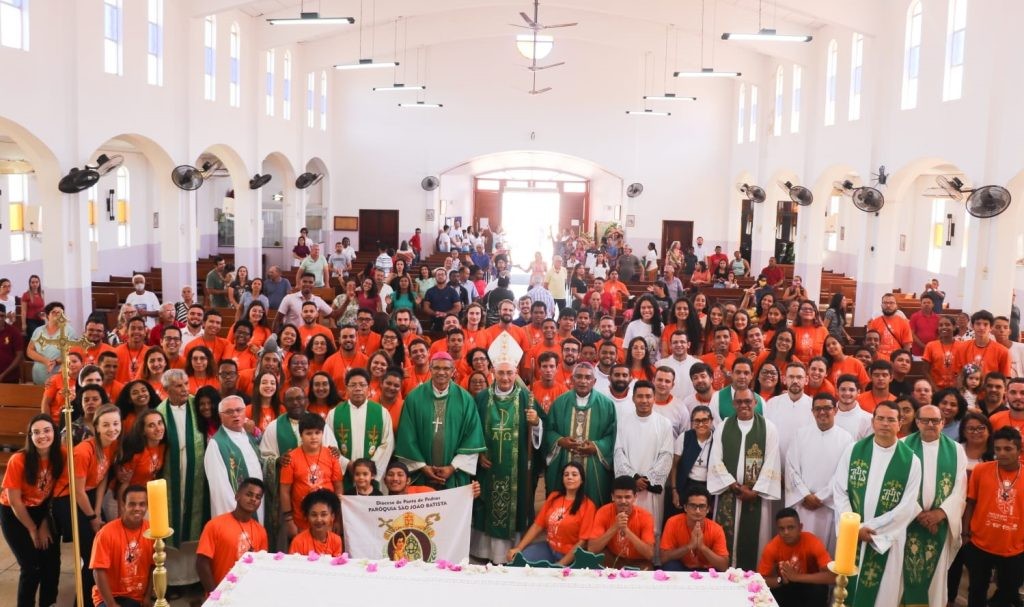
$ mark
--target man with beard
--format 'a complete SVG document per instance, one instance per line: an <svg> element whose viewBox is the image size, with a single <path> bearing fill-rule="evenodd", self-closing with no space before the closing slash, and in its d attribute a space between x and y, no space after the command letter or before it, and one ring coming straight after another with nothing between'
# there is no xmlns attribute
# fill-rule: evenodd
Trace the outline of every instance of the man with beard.
<svg viewBox="0 0 1024 607"><path fill-rule="evenodd" d="M601 338L599 334L591 328L592 316L592 311L588 308L582 308L576 312L576 327L571 334L583 344L595 344L599 342Z"/></svg>
<svg viewBox="0 0 1024 607"><path fill-rule="evenodd" d="M518 543L521 535L533 523L533 479L530 468L533 452L541 447L542 425L530 393L518 379L516 371L522 351L510 335L502 334L490 346L488 353L494 366L495 383L476 395L475 399L487 450L479 455L478 479L481 486L481 497L474 505L470 553L475 556L499 564L505 563L507 551Z"/></svg>
<svg viewBox="0 0 1024 607"><path fill-rule="evenodd" d="M775 426L754 411L755 395L750 388L742 388L734 391L731 403L735 413L726 417L724 422L715 426L706 487L711 494L720 496L716 505L715 520L724 528L733 566L748 569L755 568L760 554L772 536L771 504L782 497L781 483L782 475L779 456L778 437Z"/></svg>
<svg viewBox="0 0 1024 607"><path fill-rule="evenodd" d="M622 337L616 337L616 326L614 317L606 315L602 316L598 324L598 331L602 342L611 342L615 344L617 348L616 361L622 363L625 359L625 354Z"/></svg>
<svg viewBox="0 0 1024 607"><path fill-rule="evenodd" d="M622 364L616 364L612 366L609 378L608 391L604 394L609 397L615 406L616 412L621 415L624 409L627 413L633 407L631 393L632 387L635 380L632 376L628 367Z"/></svg>
<svg viewBox="0 0 1024 607"><path fill-rule="evenodd" d="M227 350L229 343L225 338L219 336L222 325L222 314L212 309L205 312L203 322L203 334L197 339L192 340L184 350L183 355L187 358L195 347L202 345L208 348L213 355L213 361L210 363L216 363L223 359L225 350Z"/></svg>
<svg viewBox="0 0 1024 607"><path fill-rule="evenodd" d="M581 344L575 337L570 337L561 342L561 356L562 364L559 366L555 376L555 382L563 386L566 391L572 388L572 371L579 359L581 348Z"/></svg>
<svg viewBox="0 0 1024 607"><path fill-rule="evenodd" d="M359 352L356 347L356 329L350 326L342 328L339 333L339 350L327 358L323 365L322 370L330 375L335 382L342 398L346 397L346 379L348 371L354 368L365 368L367 362L367 357Z"/></svg>
<svg viewBox="0 0 1024 607"><path fill-rule="evenodd" d="M777 429L780 455L780 465L784 468L786 464L788 449L793 442L797 433L801 428L815 424L815 419L811 411L812 399L803 391L807 381L806 369L803 364L794 360L787 365L784 379L786 392L772 398L764 405L764 413L765 419L773 423Z"/></svg>
<svg viewBox="0 0 1024 607"><path fill-rule="evenodd" d="M1007 409L993 414L989 418L993 431L1009 426L1021 431L1024 427L1024 379L1017 377L1009 379L1006 386L1006 394L1005 398Z"/></svg>
<svg viewBox="0 0 1024 607"><path fill-rule="evenodd" d="M671 367L660 366L656 368L653 384L654 390L654 411L669 420L673 431L673 440L690 428L690 412L682 400L674 396L673 391L676 381L675 371Z"/></svg>
<svg viewBox="0 0 1024 607"><path fill-rule="evenodd" d="M689 374L690 368L701 361L695 357L689 356L688 351L690 346L687 334L682 330L677 329L670 337L670 356L657 361L656 367L666 367L672 370L674 377L674 382L672 392L673 396L681 402L695 392Z"/></svg>
<svg viewBox="0 0 1024 607"><path fill-rule="evenodd" d="M394 312L394 317L395 327L399 334L406 349L408 349L412 342L419 337L416 332L413 323L413 315L411 310L402 308Z"/></svg>
<svg viewBox="0 0 1024 607"><path fill-rule="evenodd" d="M614 458L615 476L625 476L635 478L637 487L636 504L650 512L654 520L654 528L660 530L664 512L664 488L672 465L674 438L672 424L667 417L654 414L655 404L655 388L649 381L639 380L632 390L633 411L629 411L624 407L618 410Z"/></svg>
<svg viewBox="0 0 1024 607"><path fill-rule="evenodd" d="M881 304L882 314L869 322L867 326L868 330L875 330L879 335L879 344L876 357L885 360L889 360L891 353L899 349L909 350L913 344L913 335L908 321L904 318L897 315L898 308L895 296L891 293L887 293L882 297Z"/></svg>
<svg viewBox="0 0 1024 607"><path fill-rule="evenodd" d="M442 329L445 316L449 314L459 314L463 307L458 290L451 286L448 281L448 273L442 268L438 268L435 272L435 285L427 290L422 301L423 314L433 318L433 330L437 331Z"/></svg>
<svg viewBox="0 0 1024 607"><path fill-rule="evenodd" d="M106 352L115 352L114 348L104 342L106 335L106 326L102 317L94 314L90 316L85 325L85 329L83 335L91 344L87 349L77 345L71 348L70 352L76 352L80 354L84 365L94 365L98 364L100 355Z"/></svg>
<svg viewBox="0 0 1024 607"><path fill-rule="evenodd" d="M200 305L191 305L187 312L185 324L182 328L182 347L185 348L194 340L202 337L203 333L202 325L205 313L205 309Z"/></svg>
<svg viewBox="0 0 1024 607"><path fill-rule="evenodd" d="M485 335L488 343L492 343L503 332L510 334L524 352L528 351L530 347L530 341L524 329L520 326L516 326L513 322L513 317L515 310L514 302L505 300L499 304L499 312L498 323L486 328Z"/></svg>
<svg viewBox="0 0 1024 607"><path fill-rule="evenodd" d="M732 363L731 384L715 392L708 404L713 414L715 428L719 425L722 420L733 415L735 411L732 402L737 391L742 390L752 389L753 373L753 365L750 360L742 357L735 359ZM763 415L764 407L764 402L761 396L755 393L755 412Z"/></svg>
<svg viewBox="0 0 1024 607"><path fill-rule="evenodd" d="M405 373L402 390L403 394L408 394L417 387L430 379L430 372L428 354L428 346L426 342L421 339L414 339L408 347L409 360Z"/></svg>
<svg viewBox="0 0 1024 607"><path fill-rule="evenodd" d="M575 462L584 467L586 482L584 488L586 494L597 505L604 505L609 499L616 426L615 406L607 397L594 391L594 367L587 363L578 363L573 373L574 389L557 398L553 404L545 420L544 437L544 449L548 465L545 480L546 491L557 491L562 489L561 471L568 462Z"/></svg>
<svg viewBox="0 0 1024 607"><path fill-rule="evenodd" d="M611 370L616 363L620 348L613 341L601 341L598 351L598 361L595 370L595 384L594 389L603 394L608 394Z"/></svg>
<svg viewBox="0 0 1024 607"><path fill-rule="evenodd" d="M517 318L512 323L521 328L525 327L530 321L530 312L533 301L529 296L525 295L517 299L519 313Z"/></svg>
<svg viewBox="0 0 1024 607"><path fill-rule="evenodd" d="M446 336L451 331L461 328L460 320L457 314L449 314L444 317L441 332ZM444 337L433 342L430 346L429 354L432 355L436 353L448 350L447 337Z"/></svg>
<svg viewBox="0 0 1024 607"><path fill-rule="evenodd" d="M301 306L301 323L298 327L299 337L299 341L301 348L305 349L311 339L317 335L323 335L332 345L335 344L334 336L330 329L320 323L320 319L316 303L312 301L306 301Z"/></svg>
<svg viewBox="0 0 1024 607"><path fill-rule="evenodd" d="M692 413L695 407L701 405L708 406L716 393L712 388L711 371L710 367L702 362L698 362L690 367L689 372L690 381L694 388L694 393L689 396L683 401L687 408Z"/></svg>
<svg viewBox="0 0 1024 607"><path fill-rule="evenodd" d="M414 475L413 482L420 485L428 485L438 488L453 488L469 484L477 470L479 453L487 451L475 402L470 394L452 381L455 363L445 351L433 355L430 365L431 380L413 389L405 398L400 423L404 429L397 437L395 456L405 462Z"/></svg>
<svg viewBox="0 0 1024 607"><path fill-rule="evenodd" d="M274 333L286 324L300 325L302 320L301 316L303 303L311 302L315 304L318 315L323 316L328 316L332 314L333 310L330 305L318 296L313 294L314 285L316 281L316 276L310 273L304 273L298 279L299 291L285 295L281 300L273 327Z"/></svg>

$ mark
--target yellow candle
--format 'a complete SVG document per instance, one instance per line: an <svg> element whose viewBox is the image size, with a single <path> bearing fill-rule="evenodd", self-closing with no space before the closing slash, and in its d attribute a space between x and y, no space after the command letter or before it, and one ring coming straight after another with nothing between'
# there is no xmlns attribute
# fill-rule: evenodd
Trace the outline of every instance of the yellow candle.
<svg viewBox="0 0 1024 607"><path fill-rule="evenodd" d="M167 488L165 479L159 479L147 482L148 504L149 514L150 532L153 537L158 537L163 538L169 536L170 532L169 526Z"/></svg>
<svg viewBox="0 0 1024 607"><path fill-rule="evenodd" d="M853 575L855 571L855 562L858 543L858 535L860 527L860 515L854 512L845 512L840 515L838 526L838 536L835 555L835 573L843 575Z"/></svg>

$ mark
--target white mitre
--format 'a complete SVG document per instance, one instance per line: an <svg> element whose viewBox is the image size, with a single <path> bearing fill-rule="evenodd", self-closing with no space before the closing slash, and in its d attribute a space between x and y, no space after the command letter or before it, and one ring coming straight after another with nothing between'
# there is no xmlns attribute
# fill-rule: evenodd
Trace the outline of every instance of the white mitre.
<svg viewBox="0 0 1024 607"><path fill-rule="evenodd" d="M490 345L488 352L492 365L496 368L503 363L509 365L513 368L517 368L524 352L516 340L507 331L502 331Z"/></svg>

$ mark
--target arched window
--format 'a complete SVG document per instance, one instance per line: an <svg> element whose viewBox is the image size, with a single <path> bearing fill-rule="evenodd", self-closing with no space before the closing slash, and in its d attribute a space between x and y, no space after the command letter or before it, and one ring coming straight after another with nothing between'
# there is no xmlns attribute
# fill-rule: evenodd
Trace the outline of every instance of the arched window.
<svg viewBox="0 0 1024 607"><path fill-rule="evenodd" d="M967 8L967 0L949 0L949 12L947 26L946 57L945 66L943 100L952 100L961 98L962 94Z"/></svg>
<svg viewBox="0 0 1024 607"><path fill-rule="evenodd" d="M854 33L852 38L851 51L850 101L848 117L851 122L859 119L861 114L862 80L863 64L863 56L864 38L862 34L858 33Z"/></svg>
<svg viewBox="0 0 1024 607"><path fill-rule="evenodd" d="M233 107L240 107L240 30L237 23L233 23L230 28L229 71L229 105Z"/></svg>
<svg viewBox="0 0 1024 607"><path fill-rule="evenodd" d="M163 86L163 24L164 0L148 0L147 32L148 36L147 57L147 81L149 85Z"/></svg>
<svg viewBox="0 0 1024 607"><path fill-rule="evenodd" d="M30 246L30 235L26 229L25 215L29 196L28 173L7 175L7 218L8 223L10 246L10 262L21 262L29 260Z"/></svg>
<svg viewBox="0 0 1024 607"><path fill-rule="evenodd" d="M901 100L901 109L914 109L917 104L921 46L922 14L922 0L913 0L908 9L906 26L904 63Z"/></svg>
<svg viewBox="0 0 1024 607"><path fill-rule="evenodd" d="M793 65L792 72L792 89L791 112L791 123L790 127L791 133L795 134L799 132L800 121L801 117L802 91L802 67L798 65Z"/></svg>
<svg viewBox="0 0 1024 607"><path fill-rule="evenodd" d="M774 136L780 136L782 133L783 107L784 95L784 71L781 65L777 67L775 82L775 90L773 114L773 121L772 128Z"/></svg>
<svg viewBox="0 0 1024 607"><path fill-rule="evenodd" d="M125 247L130 246L131 242L131 235L129 219L130 197L130 178L128 169L123 166L116 171L116 215L118 247Z"/></svg>
<svg viewBox="0 0 1024 607"><path fill-rule="evenodd" d="M738 100L737 127L737 143L744 143L746 112L746 101L745 103L746 89L745 84L741 83L740 86Z"/></svg>
<svg viewBox="0 0 1024 607"><path fill-rule="evenodd" d="M123 28L123 0L104 0L104 71L109 74L123 75L123 45L124 41Z"/></svg>
<svg viewBox="0 0 1024 607"><path fill-rule="evenodd" d="M838 43L833 39L828 43L825 88L824 125L835 125L836 111L837 83L838 53Z"/></svg>
<svg viewBox="0 0 1024 607"><path fill-rule="evenodd" d="M274 94L275 82L275 52L273 48L266 52L266 70L265 95L266 115L273 117L275 112L275 98Z"/></svg>
<svg viewBox="0 0 1024 607"><path fill-rule="evenodd" d="M758 87L755 85L751 85L750 90L750 118L748 142L755 142L757 135L759 106L758 101Z"/></svg>
<svg viewBox="0 0 1024 607"><path fill-rule="evenodd" d="M216 33L217 27L215 15L210 15L204 18L204 99L212 101L216 100Z"/></svg>
<svg viewBox="0 0 1024 607"><path fill-rule="evenodd" d="M315 114L314 110L315 106L315 73L310 71L307 75L306 108L306 119L307 127L313 128L315 123Z"/></svg>
<svg viewBox="0 0 1024 607"><path fill-rule="evenodd" d="M291 91L292 69L291 55L290 51L286 51L284 56L283 65L283 81L282 96L283 102L282 115L285 120L290 120L291 116Z"/></svg>
<svg viewBox="0 0 1024 607"><path fill-rule="evenodd" d="M327 85L328 83L326 71L322 71L320 78L320 129L326 132L327 124Z"/></svg>
<svg viewBox="0 0 1024 607"><path fill-rule="evenodd" d="M29 12L27 0L0 0L0 46L24 50L29 50Z"/></svg>

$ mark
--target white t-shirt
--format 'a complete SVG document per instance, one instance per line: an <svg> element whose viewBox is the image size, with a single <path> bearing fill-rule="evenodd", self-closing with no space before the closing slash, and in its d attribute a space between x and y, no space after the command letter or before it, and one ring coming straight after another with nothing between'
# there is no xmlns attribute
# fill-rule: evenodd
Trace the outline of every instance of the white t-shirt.
<svg viewBox="0 0 1024 607"><path fill-rule="evenodd" d="M141 294L134 291L126 297L125 304L133 306L141 312L159 311L160 304L155 294L149 291L145 291ZM154 327L156 323L156 317L145 316L146 327L150 329Z"/></svg>

